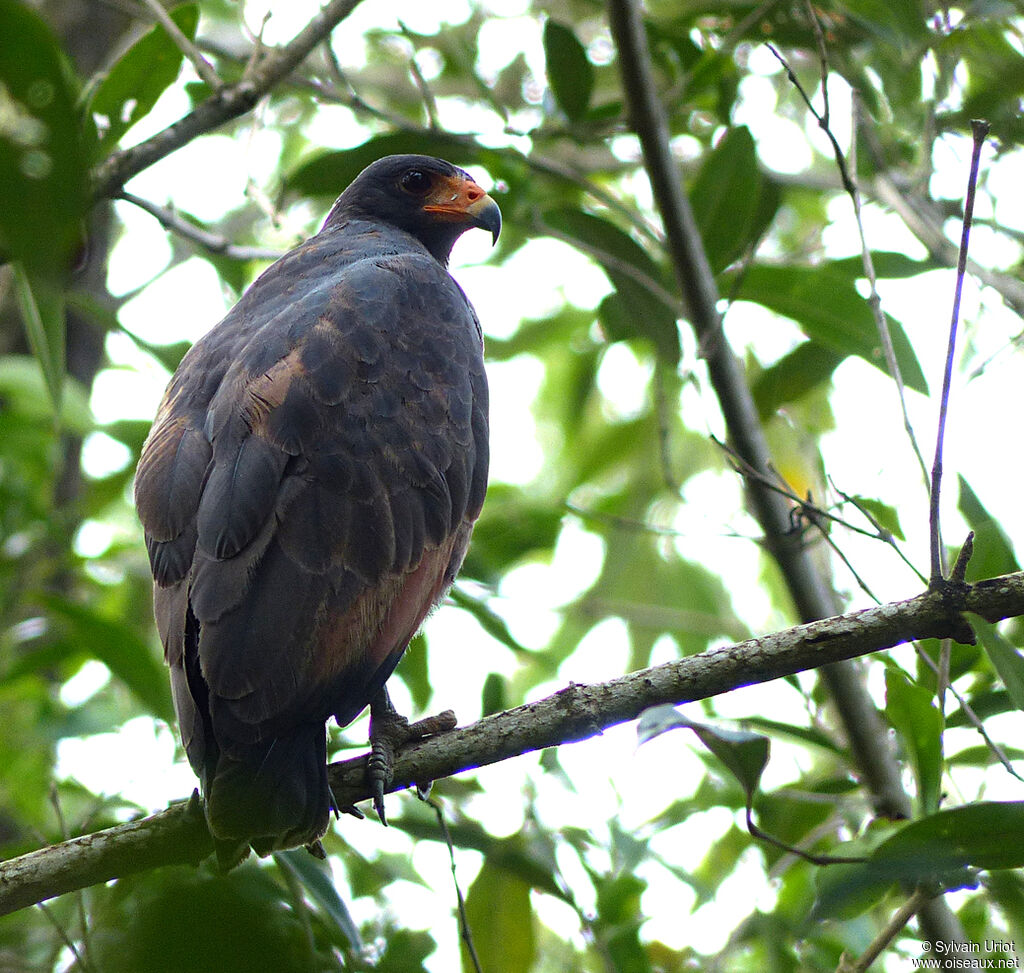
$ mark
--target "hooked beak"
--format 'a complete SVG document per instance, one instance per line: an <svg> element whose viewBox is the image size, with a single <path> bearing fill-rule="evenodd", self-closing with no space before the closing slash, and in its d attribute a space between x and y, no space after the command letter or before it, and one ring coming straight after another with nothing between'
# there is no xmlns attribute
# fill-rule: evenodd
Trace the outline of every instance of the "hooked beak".
<svg viewBox="0 0 1024 973"><path fill-rule="evenodd" d="M492 245L496 243L501 229L501 213L497 203L470 178L462 176L455 176L440 180L437 188L426 201L423 210L442 220L467 223L472 226L488 230L492 235Z"/></svg>

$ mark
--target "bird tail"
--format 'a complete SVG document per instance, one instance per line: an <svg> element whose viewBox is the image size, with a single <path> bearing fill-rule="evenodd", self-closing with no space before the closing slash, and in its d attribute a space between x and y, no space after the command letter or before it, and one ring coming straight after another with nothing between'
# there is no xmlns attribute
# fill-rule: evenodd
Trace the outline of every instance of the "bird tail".
<svg viewBox="0 0 1024 973"><path fill-rule="evenodd" d="M206 783L206 816L212 835L220 841L248 844L261 856L276 850L315 842L327 831L332 801L327 779L325 726L321 723L301 725L276 738L218 754L212 774L208 773Z"/></svg>

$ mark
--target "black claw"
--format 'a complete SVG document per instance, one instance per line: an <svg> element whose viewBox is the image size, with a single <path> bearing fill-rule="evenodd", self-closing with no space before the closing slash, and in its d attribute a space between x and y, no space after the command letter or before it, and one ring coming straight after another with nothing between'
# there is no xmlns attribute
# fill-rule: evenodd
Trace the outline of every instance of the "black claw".
<svg viewBox="0 0 1024 973"><path fill-rule="evenodd" d="M384 804L384 792L383 781L374 783L374 790L373 803L375 811L381 824L386 827L388 826Z"/></svg>
<svg viewBox="0 0 1024 973"><path fill-rule="evenodd" d="M386 690L382 688L371 703L370 741L372 750L367 763L367 775L376 814L383 825L387 826L383 795L391 788L395 752L407 743L453 729L457 722L453 713L448 711L412 724L394 709ZM429 793L429 782L426 786Z"/></svg>
<svg viewBox="0 0 1024 973"><path fill-rule="evenodd" d="M346 809L340 809L337 800L329 783L328 783L327 787L330 803L330 809L334 814L335 820L340 820L340 814L342 810L348 810Z"/></svg>
<svg viewBox="0 0 1024 973"><path fill-rule="evenodd" d="M407 739L408 721L395 710L386 688L382 688L371 702L371 713L370 732L371 752L367 765L367 770L375 812L383 825L388 826L384 806L384 794L391 786L395 750Z"/></svg>
<svg viewBox="0 0 1024 973"><path fill-rule="evenodd" d="M327 855L320 839L314 841L305 845L306 851L314 857L320 860L326 860Z"/></svg>
<svg viewBox="0 0 1024 973"><path fill-rule="evenodd" d="M378 724L377 731L371 734L372 750L367 765L367 771L375 812L383 825L387 826L384 804L384 795L391 782L393 761L393 745L389 735Z"/></svg>

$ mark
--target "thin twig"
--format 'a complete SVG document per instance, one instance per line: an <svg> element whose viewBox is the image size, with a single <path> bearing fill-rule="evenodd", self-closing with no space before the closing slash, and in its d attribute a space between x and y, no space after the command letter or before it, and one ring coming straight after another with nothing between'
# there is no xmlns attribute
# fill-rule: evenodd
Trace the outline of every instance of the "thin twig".
<svg viewBox="0 0 1024 973"><path fill-rule="evenodd" d="M181 216L171 209L122 190L117 197L138 207L151 215L165 228L213 253L240 260L275 260L283 256L284 251L259 247L246 247L235 245L225 237L203 230Z"/></svg>
<svg viewBox="0 0 1024 973"><path fill-rule="evenodd" d="M780 839L760 829L753 821L751 808L748 804L746 811L746 822L749 833L754 839L773 846L807 862L819 866L826 866L840 864L861 864L867 860L863 857L847 856L819 855L788 844Z"/></svg>
<svg viewBox="0 0 1024 973"><path fill-rule="evenodd" d="M81 927L82 949L83 954L88 955L89 951L89 924L85 901L85 891L80 889L75 892L75 905L78 912L78 919ZM61 836L65 841L69 838L70 834L61 804L59 791L55 781L51 784L49 796L51 804L54 810Z"/></svg>
<svg viewBox="0 0 1024 973"><path fill-rule="evenodd" d="M791 501L795 506L795 511L812 522L817 518L827 519L849 531L871 539L880 541L889 546L923 583L927 583L925 576L920 572L900 549L891 533L880 526L855 499L837 488L830 477L829 482L843 500L852 503L865 517L875 530L869 530L858 526L827 509L814 504L809 498L802 497L785 481L774 467L769 464L769 471L774 474L774 478L755 470L739 456L735 450L712 435L711 439L729 458L735 471L745 478L756 481L766 488Z"/></svg>
<svg viewBox="0 0 1024 973"><path fill-rule="evenodd" d="M250 79L267 49L264 39L265 29L273 15L271 10L267 10L262 17L258 34L253 34L243 20L243 27L253 46L248 59L245 64L242 77ZM329 34L324 40L325 45L330 46L330 39Z"/></svg>
<svg viewBox="0 0 1024 973"><path fill-rule="evenodd" d="M850 167L836 137L829 126L827 88L827 63L823 37L813 9L808 2L809 15L818 32L819 56L821 65L824 111L819 113L797 77L783 57L771 44L766 44L785 70L788 78L800 95L808 109L830 142L843 189L852 201L861 247L862 259L869 286L868 306L875 321L888 371L896 386L904 427L921 470L927 489L928 481L927 468L911 424L905 398L905 387L893 345L890 331L877 289L877 278L864 230L860 192L850 173ZM857 117L859 112L858 101L854 91L853 104L854 115L853 134L853 145L856 146Z"/></svg>
<svg viewBox="0 0 1024 973"><path fill-rule="evenodd" d="M868 521L877 533L873 536L887 544L891 547L904 563L917 577L922 583L927 584L927 578L904 553L898 545L892 532L882 526L867 507L857 498L845 492L838 487L830 474L828 478L831 487L843 501L848 502ZM868 536L872 536L870 532L864 531Z"/></svg>
<svg viewBox="0 0 1024 973"><path fill-rule="evenodd" d="M449 853L452 878L457 900L457 908L459 917L460 935L465 945L474 969L475 973L482 973L482 970L469 925L465 907L465 903L458 880L454 855L454 845L441 806L435 800L422 796L423 801L434 810L440 828Z"/></svg>
<svg viewBox="0 0 1024 973"><path fill-rule="evenodd" d="M402 20L398 20L399 27L404 38L409 42L411 50L409 61L409 68L422 99L428 122L429 128L436 131L440 129L436 99L416 60L416 50L411 33Z"/></svg>
<svg viewBox="0 0 1024 973"><path fill-rule="evenodd" d="M63 927L49 906L43 902L39 902L37 907L51 924L63 942L65 946L73 955L81 973L95 973L95 969L78 946Z"/></svg>
<svg viewBox="0 0 1024 973"><path fill-rule="evenodd" d="M826 43L819 19L810 0L805 0L804 4L805 12L811 24L817 48L819 64L823 106L821 116L818 120L823 130L830 133L830 108L828 88L829 72ZM835 139L832 145L836 145Z"/></svg>
<svg viewBox="0 0 1024 973"><path fill-rule="evenodd" d="M866 973L872 964L917 913L934 897L933 893L919 886L910 897L894 914L890 920L856 961L851 963L843 955L836 973Z"/></svg>
<svg viewBox="0 0 1024 973"><path fill-rule="evenodd" d="M881 604L881 600L874 592L855 568L848 557L831 537L821 524L814 522L814 526L819 530L824 541L842 562L853 577L858 586L869 599L877 604Z"/></svg>
<svg viewBox="0 0 1024 973"><path fill-rule="evenodd" d="M343 105L360 114L385 123L397 132L428 135L436 134L400 115L372 105L359 95L345 76L328 39L321 44L330 78L311 78L292 73L281 81L300 89L315 91L316 97L325 102ZM535 149L525 155L513 149L495 149L500 153L535 172L579 188L596 202L618 215L651 245L662 246L664 242L660 236L636 210L626 205L616 195L580 173L577 168L565 162L542 155ZM471 132L456 133L448 131L444 133L446 138L473 148L479 147L478 134ZM203 45L220 57L242 61L238 54L207 41ZM519 134L534 138L543 133L534 129ZM679 303L677 298L670 296L669 301Z"/></svg>
<svg viewBox="0 0 1024 973"><path fill-rule="evenodd" d="M856 194L856 187L850 175L845 156L834 134L829 126L827 116L819 113L796 74L782 55L771 43L766 42L766 46L779 62L786 73L787 78L800 95L806 106L829 141L831 145L843 187L848 194L852 196Z"/></svg>
<svg viewBox="0 0 1024 973"><path fill-rule="evenodd" d="M911 422L906 402L905 385L895 351L887 318L877 288L877 280L872 255L867 242L863 221L861 195L854 182L851 196L861 247L862 259L869 288L868 305L872 312L889 372L895 383L904 427L921 472L926 490L929 486L928 470ZM852 136L854 147L859 127L860 103L857 91L853 91L853 115Z"/></svg>
<svg viewBox="0 0 1024 973"><path fill-rule="evenodd" d="M862 177L862 185L867 196L895 213L914 237L926 248L930 260L942 266L955 267L957 263L957 247L944 236L943 223L946 214L937 211L934 201L912 193L905 180L897 180L888 172L879 172L868 178ZM1011 310L1019 317L1024 317L1024 282L1010 273L990 269L969 259L968 271L981 283L997 292ZM842 189L841 180L826 170L794 174L762 167L768 176L784 187L796 187L821 192Z"/></svg>
<svg viewBox="0 0 1024 973"><path fill-rule="evenodd" d="M192 63L201 79L215 91L221 87L223 83L212 66L202 54L189 37L183 33L167 11L157 0L140 0L164 29L188 60Z"/></svg>
<svg viewBox="0 0 1024 973"><path fill-rule="evenodd" d="M949 639L940 640L938 669L936 673L936 685L935 694L940 713L945 717L946 693L951 687L950 669L951 665L952 643Z"/></svg>
<svg viewBox="0 0 1024 973"><path fill-rule="evenodd" d="M943 459L944 436L950 392L963 283L966 272L970 233L981 152L989 130L988 122L972 119L973 148L965 204L956 280L939 412L934 462L932 469L929 524L931 547L931 584L936 585L942 582L944 575L944 554L942 547L939 506Z"/></svg>
<svg viewBox="0 0 1024 973"><path fill-rule="evenodd" d="M1010 760L1000 745L990 738L986 730L984 724L967 701L952 684L948 682L948 689L957 701L967 720L981 736L986 745L1008 773L1019 780L1024 781L1023 777L1015 770ZM940 666L931 657L919 642L915 641L913 645L919 657L938 677L940 673Z"/></svg>

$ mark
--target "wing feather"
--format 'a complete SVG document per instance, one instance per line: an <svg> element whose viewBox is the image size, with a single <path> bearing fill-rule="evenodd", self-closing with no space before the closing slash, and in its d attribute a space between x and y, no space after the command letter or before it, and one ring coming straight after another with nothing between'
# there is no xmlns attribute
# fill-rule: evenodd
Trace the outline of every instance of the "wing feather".
<svg viewBox="0 0 1024 973"><path fill-rule="evenodd" d="M140 518L148 535L158 541L171 541L183 531L195 515L212 450L209 443L194 424L192 415L176 413L174 398L166 398L142 452L135 482L136 503Z"/></svg>
<svg viewBox="0 0 1024 973"><path fill-rule="evenodd" d="M229 558L239 554L255 537L273 511L281 479L288 455L272 443L253 434L240 419L236 426L214 445L212 470L202 494L197 513L198 547L216 558Z"/></svg>

